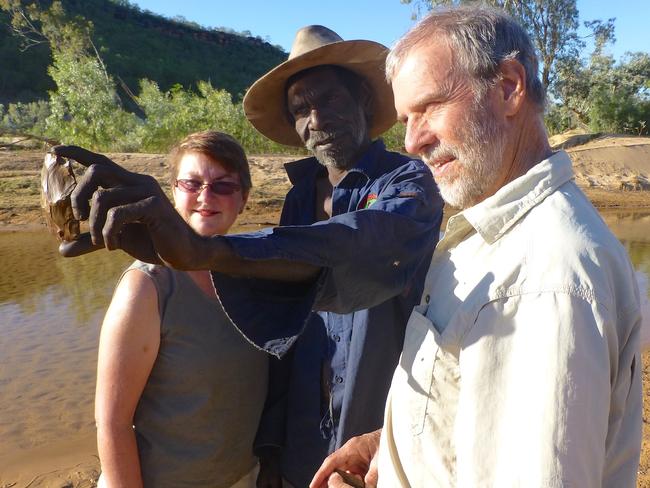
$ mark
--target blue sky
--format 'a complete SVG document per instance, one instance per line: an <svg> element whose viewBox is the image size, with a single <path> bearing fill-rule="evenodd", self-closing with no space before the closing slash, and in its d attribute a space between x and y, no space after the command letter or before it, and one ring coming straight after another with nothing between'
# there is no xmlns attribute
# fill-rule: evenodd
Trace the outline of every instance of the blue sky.
<svg viewBox="0 0 650 488"><path fill-rule="evenodd" d="M240 32L246 30L284 48L289 50L296 30L302 26L312 24L322 24L333 29L345 39L368 39L377 41L389 46L413 24L411 17L413 5L402 5L399 0L332 0L312 2L289 0L243 0L239 2L220 0L131 0L140 7L168 17L181 15L187 19L208 27L228 27ZM581 21L616 17L616 43L610 51L618 59L625 51L639 51L650 52L650 0L577 0Z"/></svg>

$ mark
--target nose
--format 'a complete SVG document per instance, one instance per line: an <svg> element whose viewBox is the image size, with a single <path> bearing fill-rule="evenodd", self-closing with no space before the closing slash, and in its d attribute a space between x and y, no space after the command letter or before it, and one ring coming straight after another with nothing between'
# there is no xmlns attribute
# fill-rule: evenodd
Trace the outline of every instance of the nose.
<svg viewBox="0 0 650 488"><path fill-rule="evenodd" d="M315 131L320 131L324 129L323 115L321 110L314 108L312 108L310 112L309 123L309 129Z"/></svg>
<svg viewBox="0 0 650 488"><path fill-rule="evenodd" d="M418 115L409 117L406 127L405 139L404 142L406 151L411 154L418 155L423 154L430 145L438 143L438 140L434 132L424 117Z"/></svg>
<svg viewBox="0 0 650 488"><path fill-rule="evenodd" d="M206 201L208 200L216 197L215 193L210 189L208 185L203 185L197 195L197 201Z"/></svg>

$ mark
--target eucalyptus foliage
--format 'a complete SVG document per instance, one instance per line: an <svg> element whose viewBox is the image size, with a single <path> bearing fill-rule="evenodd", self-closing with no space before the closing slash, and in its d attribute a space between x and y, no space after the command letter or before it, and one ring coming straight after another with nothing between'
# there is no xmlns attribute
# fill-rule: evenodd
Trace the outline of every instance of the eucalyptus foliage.
<svg viewBox="0 0 650 488"><path fill-rule="evenodd" d="M49 136L64 142L104 150L108 149L119 150L136 149L126 144L129 134L133 132L137 125L137 119L134 114L126 112L120 105L113 80L102 71L96 58L84 55L78 56L65 51L54 53L54 63L48 70L58 89L50 93L50 105L51 113L46 122L46 130Z"/></svg>
<svg viewBox="0 0 650 488"><path fill-rule="evenodd" d="M231 134L250 152L262 153L295 152L295 149L288 148L272 142L260 135L246 120L241 103L233 103L231 95L224 90L215 89L209 82L198 82L196 93L177 85L165 92L161 91L155 82L141 79L140 92L136 99L145 114L145 119L138 130L141 149L147 151L166 151L175 143L189 133L202 130L213 129Z"/></svg>
<svg viewBox="0 0 650 488"><path fill-rule="evenodd" d="M6 108L0 105L0 128L10 133L23 134L33 133L34 134L45 134L45 122L50 113L49 102L42 100L41 101L25 103L14 103L8 104Z"/></svg>
<svg viewBox="0 0 650 488"><path fill-rule="evenodd" d="M545 120L550 134L558 133L578 126L596 132L647 134L650 126L650 55L646 53L629 53L617 63L612 56L605 54L605 46L615 42L614 19L588 21L584 23L594 44L594 50L587 59L582 59L581 54L585 47L584 39L578 38L579 14L575 0L485 0L486 4L503 9L518 19L531 36L540 57L540 76L551 97ZM400 0L404 3L414 5L418 16L434 7L476 3L469 0Z"/></svg>
<svg viewBox="0 0 650 488"><path fill-rule="evenodd" d="M483 3L491 6L501 8L517 19L528 32L538 52L540 59L541 80L545 88L549 88L554 84L557 64L561 59L577 57L584 44L578 36L579 19L576 0L487 0ZM401 0L402 3L415 4L418 14L438 6L444 6L464 4L477 4L472 0Z"/></svg>
<svg viewBox="0 0 650 488"><path fill-rule="evenodd" d="M617 63L612 56L605 53L605 46L613 41L613 30L597 36L594 49L588 59L567 60L559 65L556 95L562 103L564 112L570 114L575 124L600 132L627 133L639 135L647 134L650 127L650 54L640 52L627 54Z"/></svg>

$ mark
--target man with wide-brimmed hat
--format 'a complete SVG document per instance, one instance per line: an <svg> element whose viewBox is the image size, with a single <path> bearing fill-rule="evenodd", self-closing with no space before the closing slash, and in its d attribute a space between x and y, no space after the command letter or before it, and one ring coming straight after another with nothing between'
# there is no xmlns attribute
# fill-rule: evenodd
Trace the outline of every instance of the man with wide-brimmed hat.
<svg viewBox="0 0 650 488"><path fill-rule="evenodd" d="M369 124L368 131L370 137L376 137L391 127L396 121L392 90L386 82L383 66L387 51L386 47L376 42L367 40L357 40L345 41L327 27L315 25L302 28L297 33L288 60L264 75L251 86L244 99L244 107L246 116L259 132L271 139L282 144L299 147L304 146L305 142L297 131L287 103L287 92L289 81L298 74L313 68L325 66L337 66L346 70L364 84L369 96L364 102L369 102L368 111Z"/></svg>
<svg viewBox="0 0 650 488"><path fill-rule="evenodd" d="M248 117L262 133L283 144L307 147L315 156L286 165L293 186L286 198L280 226L250 234L198 237L180 217L154 178L127 171L105 157L74 146L57 146L53 152L88 166L71 197L76 217L89 220L90 235L61 246L62 255L74 256L101 248L122 249L142 261L164 264L182 270L209 269L222 306L235 326L255 345L276 356L291 356L273 367L290 369L289 375L274 374L265 417L258 432L258 449L280 453L284 462L282 473L294 486L305 486L326 454L349 437L381 426L386 393L400 352L408 315L419 297L431 252L437 241L443 206L429 169L420 161L386 150L382 141L371 140L395 123L392 94L382 75L387 49L372 41L344 41L329 29L315 25L300 30L289 58L252 86L243 103ZM260 483L278 483L282 480L261 477Z"/></svg>
<svg viewBox="0 0 650 488"><path fill-rule="evenodd" d="M336 33L322 26L310 26L299 29L288 59L255 82L243 99L246 116L259 132L279 143L308 148L314 157L287 164L286 169L293 186L286 198L280 225L310 224L337 216L352 223L360 212L370 212L378 208L373 232L359 237L351 254L345 233L331 234L322 247L341 248L341 259L354 260L354 253L372 253L375 246L395 246L395 239L411 237L394 235L389 222L382 219L391 211L414 217L422 210L434 213L437 201L418 201L423 194L418 179L431 183L424 167L404 156L386 151L382 141L371 141L395 123L392 91L385 80L383 67L387 49L380 44L366 40L343 41ZM325 456L352 436L381 426L386 394L400 351L407 318L421 291L425 262L415 270L409 289L370 309L344 314L323 312L313 313L290 355L272 368L269 396L255 445L262 464L257 486L270 487L281 485L280 473L293 486L306 486ZM416 198L411 208L404 198ZM395 261L402 259L396 248ZM367 272L360 266L357 273Z"/></svg>

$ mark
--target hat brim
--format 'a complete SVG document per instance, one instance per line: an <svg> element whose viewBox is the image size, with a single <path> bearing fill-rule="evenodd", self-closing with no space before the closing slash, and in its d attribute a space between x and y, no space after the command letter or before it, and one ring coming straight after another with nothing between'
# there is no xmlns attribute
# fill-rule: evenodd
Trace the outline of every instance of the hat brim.
<svg viewBox="0 0 650 488"><path fill-rule="evenodd" d="M390 128L396 121L392 89L385 79L384 64L388 51L386 47L376 42L365 40L351 40L327 44L284 62L273 69L254 83L247 92L243 101L244 110L247 118L258 131L270 139L285 145L302 147L303 143L287 117L285 88L287 80L296 73L314 67L324 65L338 65L351 71L366 79L372 90L373 109L369 132L372 139Z"/></svg>

